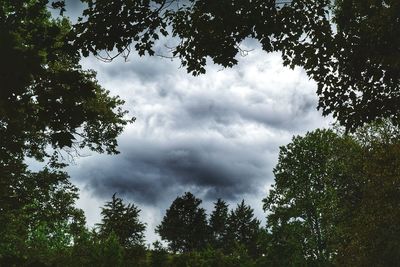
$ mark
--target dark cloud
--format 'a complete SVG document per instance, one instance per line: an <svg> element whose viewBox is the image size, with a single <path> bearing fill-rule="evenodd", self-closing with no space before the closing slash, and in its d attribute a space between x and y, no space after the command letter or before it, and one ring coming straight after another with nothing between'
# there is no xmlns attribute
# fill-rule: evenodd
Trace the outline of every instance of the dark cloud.
<svg viewBox="0 0 400 267"><path fill-rule="evenodd" d="M205 207L212 207L212 202L221 197L233 204L243 199L255 205L257 217L264 218L260 200L266 195L268 186L273 183L272 169L277 160L279 146L287 144L293 136L328 124L316 110L317 101L314 85L301 70L289 70L282 67L279 55L254 52L244 59L234 68L220 71L219 67L210 66L206 75L195 78L187 74L185 70L179 68L179 62L156 58L141 58L133 56L125 63L121 58L110 64L101 63L92 57L82 62L85 67L96 69L101 84L115 95L120 95L126 102L126 107L138 120L127 128L119 140L120 154L115 156L95 155L77 160L77 165L69 168L72 179L81 186L85 198L89 204L80 204L89 209L94 208L91 199L99 199L99 207L115 193L143 207L147 224L154 226L158 224L164 211L175 197L186 191L191 191L204 200ZM147 234L155 238L151 228Z"/></svg>
<svg viewBox="0 0 400 267"><path fill-rule="evenodd" d="M105 198L117 192L130 198L140 203L149 204L156 204L162 202L171 195L179 194L187 188L193 189L202 195L205 200L214 200L219 197L229 200L234 200L244 193L257 193L262 184L268 179L268 163L263 159L258 157L261 153L257 149L239 145L219 144L214 140L184 140L178 139L171 141L130 140L131 144L125 143L129 140L124 140L121 155L112 157L106 156L100 156L94 161L90 160L79 168L79 172L75 176L82 175L78 179L85 181L86 187L100 197Z"/></svg>
<svg viewBox="0 0 400 267"><path fill-rule="evenodd" d="M162 202L168 196L189 188L200 193L208 200L220 197L230 200L237 199L242 195L252 193L256 195L263 189L263 185L272 181L272 168L275 163L279 146L288 141L293 133L311 128L320 115L315 111L316 99L313 90L314 84L304 79L304 74L300 71L295 72L283 69L277 55L266 56L259 53L252 57L246 58L247 62L235 68L222 71L215 71L215 67L210 67L207 75L196 78L187 75L184 70L178 68L177 62L172 62L156 58L141 58L133 56L128 63L120 59L110 64L98 65L94 59L88 59L85 65L98 67L100 82L128 101L128 107L139 120L128 129L120 140L121 155L104 158L100 156L88 160L86 166L80 168L79 173L89 189L99 196L106 197L118 192L145 204ZM259 63L263 55L264 61Z"/></svg>

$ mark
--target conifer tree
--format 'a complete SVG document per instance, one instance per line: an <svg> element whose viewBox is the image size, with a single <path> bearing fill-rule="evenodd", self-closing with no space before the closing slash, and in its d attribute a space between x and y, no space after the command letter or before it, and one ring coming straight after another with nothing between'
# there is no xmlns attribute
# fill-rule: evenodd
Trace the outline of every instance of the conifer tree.
<svg viewBox="0 0 400 267"><path fill-rule="evenodd" d="M211 214L210 218L209 223L211 238L211 245L216 248L221 249L224 247L227 231L226 226L227 228L227 222L229 213L227 204L224 200L220 199L218 199L214 204L214 209Z"/></svg>
<svg viewBox="0 0 400 267"><path fill-rule="evenodd" d="M260 221L254 217L254 210L242 200L241 204L238 204L235 210L231 210L227 222L227 241L229 245L229 249L230 251L234 250L237 245L245 247L250 256L256 257L258 253L257 246L257 241L260 229Z"/></svg>
<svg viewBox="0 0 400 267"><path fill-rule="evenodd" d="M116 197L116 193L112 196L112 200L106 203L101 212L102 218L102 222L98 224L100 236L106 238L113 233L116 235L119 241L122 246L127 247L142 246L144 241L144 233L146 225L140 221L139 217L140 209L132 203L127 205L123 201L121 198Z"/></svg>

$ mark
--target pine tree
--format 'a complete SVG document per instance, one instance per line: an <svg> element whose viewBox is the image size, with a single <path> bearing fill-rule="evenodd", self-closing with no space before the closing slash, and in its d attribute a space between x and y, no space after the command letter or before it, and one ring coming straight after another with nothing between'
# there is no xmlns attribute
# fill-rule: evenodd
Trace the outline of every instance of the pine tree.
<svg viewBox="0 0 400 267"><path fill-rule="evenodd" d="M236 209L231 211L228 218L227 225L227 243L230 251L234 250L237 245L244 246L249 254L254 257L258 256L257 241L260 230L260 221L254 217L254 210L242 200L241 203L237 205Z"/></svg>
<svg viewBox="0 0 400 267"><path fill-rule="evenodd" d="M227 231L226 226L227 228L227 222L229 214L228 211L228 207L227 203L223 200L222 199L218 199L214 204L214 209L211 214L209 223L212 245L214 247L218 249L222 249L224 247Z"/></svg>
<svg viewBox="0 0 400 267"><path fill-rule="evenodd" d="M144 233L146 225L139 220L139 214L141 210L133 204L124 204L121 198L116 197L116 193L112 196L112 200L106 203L101 212L102 217L102 222L98 224L100 236L107 238L113 233L117 236L119 241L122 246L127 247L142 246L144 242Z"/></svg>

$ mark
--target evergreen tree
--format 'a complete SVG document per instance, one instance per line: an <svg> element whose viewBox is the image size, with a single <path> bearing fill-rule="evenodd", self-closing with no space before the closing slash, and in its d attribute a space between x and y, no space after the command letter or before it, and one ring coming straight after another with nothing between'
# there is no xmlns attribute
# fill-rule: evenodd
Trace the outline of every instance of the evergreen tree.
<svg viewBox="0 0 400 267"><path fill-rule="evenodd" d="M139 218L140 209L133 204L124 204L121 198L116 197L116 193L112 196L112 200L106 203L101 212L102 218L102 222L97 225L99 229L99 233L103 238L107 238L113 233L115 234L119 241L122 246L126 248L138 246L143 246L144 240L144 232L146 227L145 224L140 221Z"/></svg>
<svg viewBox="0 0 400 267"><path fill-rule="evenodd" d="M260 221L254 217L254 210L242 200L241 204L238 204L235 210L231 210L227 222L227 239L229 246L229 251L235 250L237 246L243 246L251 256L255 257L258 256L258 252L257 243L260 230Z"/></svg>
<svg viewBox="0 0 400 267"><path fill-rule="evenodd" d="M166 213L160 225L156 227L156 232L161 236L162 240L168 241L170 249L174 252L187 252L204 248L206 246L208 239L208 230L205 210L199 206L203 202L188 191L184 195L175 199Z"/></svg>
<svg viewBox="0 0 400 267"><path fill-rule="evenodd" d="M214 209L211 214L210 218L209 223L211 238L211 244L214 248L221 249L225 247L225 243L227 232L228 210L228 206L226 202L222 199L218 199L214 204Z"/></svg>

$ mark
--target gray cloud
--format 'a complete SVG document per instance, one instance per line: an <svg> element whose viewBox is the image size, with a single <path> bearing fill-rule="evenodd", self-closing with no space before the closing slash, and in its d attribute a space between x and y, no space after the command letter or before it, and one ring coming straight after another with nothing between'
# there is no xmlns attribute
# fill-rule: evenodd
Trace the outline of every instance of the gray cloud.
<svg viewBox="0 0 400 267"><path fill-rule="evenodd" d="M162 202L172 194L178 194L185 188L190 188L202 194L205 200L213 200L220 197L230 200L234 200L244 193L257 193L268 175L270 167L260 155L264 153L255 147L250 148L245 145L232 145L227 142L220 144L218 140L195 138L178 138L174 140L163 141L130 139L123 140L122 144L124 144L121 155L115 156L98 156L97 160L88 159L86 164L80 164L80 170L74 176L81 175L80 180L85 181L87 188L93 191L100 197L110 197L115 191L143 204L156 204Z"/></svg>
<svg viewBox="0 0 400 267"><path fill-rule="evenodd" d="M115 191L126 199L144 207L147 223L154 226L158 224L164 211L175 197L186 191L191 191L204 200L205 207L211 207L214 200L220 197L234 204L244 198L250 203L259 203L256 213L259 218L264 218L261 208L261 200L266 194L268 187L273 181L272 169L277 160L279 146L287 144L293 136L328 124L329 119L323 119L316 110L317 100L315 93L315 84L308 79L302 70L291 70L283 68L278 54L266 55L258 50L241 59L238 66L221 71L218 66L210 66L206 75L199 77L192 77L179 67L179 62L156 58L140 58L133 55L127 63L120 59L108 64L102 63L93 58L86 59L82 62L85 67L96 69L101 84L115 94L126 100L126 107L138 120L127 128L119 139L120 155L94 155L76 160L78 165L68 168L73 180L80 185L85 199L90 203L96 198L100 207ZM95 221L91 205L80 202L92 217L89 221ZM155 239L153 229L148 229L149 240Z"/></svg>
<svg viewBox="0 0 400 267"><path fill-rule="evenodd" d="M144 190L140 183L151 184L154 179L158 181L171 181L166 185L160 182L161 186L194 185L201 187L223 187L230 198L239 193L243 193L258 187L258 182L270 176L271 164L262 156L265 151L277 151L283 131L287 138L293 132L309 128L317 120L322 121L315 109L316 103L314 93L308 88L314 85L305 79L301 71L297 73L282 69L276 55L264 57L265 63L258 63L259 53L247 63L236 68L219 72L211 68L208 74L199 78L193 78L178 68L177 62L171 62L155 58L141 58L133 57L130 62L119 62L101 65L91 58L86 65L98 67L100 82L127 101L127 107L139 120L120 141L121 156L111 159L113 166L124 165L103 171L103 176L115 176L119 179L104 178L90 178L93 188L113 188L113 181L118 180L115 185L121 185L120 179L133 186L125 186L124 190L141 191L150 193L157 190ZM238 176L244 180L249 180L250 188L242 185ZM134 170L127 173L120 174L121 170ZM98 181L103 179L107 186ZM209 191L222 192L213 188Z"/></svg>

